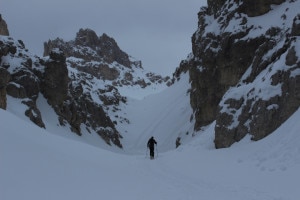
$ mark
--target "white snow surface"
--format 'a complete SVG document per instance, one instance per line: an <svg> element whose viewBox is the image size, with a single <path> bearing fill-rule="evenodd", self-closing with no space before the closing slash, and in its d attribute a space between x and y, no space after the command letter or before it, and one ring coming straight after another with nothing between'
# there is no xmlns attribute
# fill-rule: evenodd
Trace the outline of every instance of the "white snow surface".
<svg viewBox="0 0 300 200"><path fill-rule="evenodd" d="M298 200L300 196L299 184L300 176L299 170L300 166L300 109L268 137L256 142L251 141L249 135L229 148L215 150L214 145L214 123L197 132L193 131L194 122L192 116L193 112L190 106L189 93L190 86L189 78L187 74L181 76L181 80L168 88L157 86L143 90L137 87L126 87L118 88L121 94L129 97L126 104L121 104L116 112L108 111L109 116L114 120L119 121L116 127L122 136L121 142L125 148L119 149L114 146L109 146L96 134L90 134L83 126L81 138L72 132L68 126L63 127L59 125L58 117L41 94L38 98L37 104L47 129L38 128L24 115L25 107L20 100L8 96L7 110L0 110L1 127L0 138L0 200L80 200L84 199L91 200L101 199L112 200L126 199L133 200L197 200L201 199L210 200ZM294 1L290 7L290 11L286 12L286 3L276 6L263 18L249 18L250 24L254 23L257 27L247 37L255 37L263 33L266 29L279 21L281 25L288 27L294 13L298 12L300 1ZM274 71L271 73L266 70L251 84L232 88L225 95L238 98L246 94L251 88L255 88L253 95L259 98L267 99L275 95L280 95L279 85L272 88L267 87L269 79L261 82L259 78L271 76ZM153 135L158 143L155 153L156 159L150 160L146 146L147 140ZM218 33L219 25L212 19L207 19L210 23L205 31ZM236 32L238 28L239 18L228 26L226 31ZM283 66L281 58L272 68L280 70ZM175 142L177 137L181 137L181 146L175 150ZM294 70L290 77L299 75L299 70ZM7 56L3 61L10 62L11 58ZM299 42L294 45L299 53ZM76 73L76 70L69 69L69 73ZM283 14L287 15L285 21L281 18ZM267 92L259 92L259 89L267 89ZM271 105L269 109L276 109L276 105ZM100 82L93 87L101 88ZM223 109L227 109L222 101ZM248 76L246 72L244 78Z"/></svg>
<svg viewBox="0 0 300 200"><path fill-rule="evenodd" d="M0 200L57 200L108 199L152 200L156 199L169 200L197 200L202 199L211 200L299 200L300 192L298 185L300 178L300 126L298 122L300 117L300 109L272 134L264 139L257 142L251 142L250 136L226 149L214 149L214 123L194 135L193 139L183 132L181 136L185 135L186 140L179 148L175 149L175 139L182 130L192 130L193 121L190 122L191 109L189 105L188 85L188 77L186 74L173 86L161 93L150 95L141 100L131 99L126 108L121 109L130 117L130 123L123 126L119 124L117 128L127 131L122 142L124 146L123 150L114 149L106 145L94 135L84 133L81 138L70 132L68 127L59 127L57 117L43 98L39 97L37 104L42 113L47 129L38 128L23 115L18 114L24 109L18 99L10 98L7 111L0 109L1 126L0 141ZM157 158L150 161L146 147L146 142L152 134L159 143L155 152Z"/></svg>
<svg viewBox="0 0 300 200"><path fill-rule="evenodd" d="M181 80L177 82L169 88L159 93L153 94L151 88L147 89L151 95L146 96L141 100L131 98L123 108L121 108L123 115L129 120L129 124L119 124L115 127L121 132L124 137L121 144L124 144L124 150L128 152L145 153L145 144L150 137L153 136L159 141L158 147L160 151L164 152L175 148L175 142L177 137L179 136L184 140L188 140L191 136L193 132L194 122L189 120L193 112L190 104L188 91L190 87L188 73L181 76ZM188 131L189 135L186 135Z"/></svg>

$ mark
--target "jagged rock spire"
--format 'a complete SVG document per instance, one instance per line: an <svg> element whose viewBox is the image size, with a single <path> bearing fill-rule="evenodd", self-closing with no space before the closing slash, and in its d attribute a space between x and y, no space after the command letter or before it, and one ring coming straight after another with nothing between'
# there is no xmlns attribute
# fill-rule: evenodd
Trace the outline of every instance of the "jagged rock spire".
<svg viewBox="0 0 300 200"><path fill-rule="evenodd" d="M121 50L116 41L111 37L104 33L99 38L94 30L88 29L81 29L77 32L75 40L70 41L66 42L59 38L44 43L44 56L48 56L53 48L58 48L62 49L66 56L66 57L70 56L74 56L86 60L90 60L99 61L103 60L108 63L112 63L115 61L125 66L126 67L131 68L131 62L128 54ZM74 46L76 46L80 49L88 47L92 49L94 53L90 54L84 50L82 50L82 53L78 52L74 52Z"/></svg>
<svg viewBox="0 0 300 200"><path fill-rule="evenodd" d="M87 46L92 47L96 47L98 44L98 37L96 33L93 30L89 29L80 29L78 33L76 34L75 43L77 45Z"/></svg>

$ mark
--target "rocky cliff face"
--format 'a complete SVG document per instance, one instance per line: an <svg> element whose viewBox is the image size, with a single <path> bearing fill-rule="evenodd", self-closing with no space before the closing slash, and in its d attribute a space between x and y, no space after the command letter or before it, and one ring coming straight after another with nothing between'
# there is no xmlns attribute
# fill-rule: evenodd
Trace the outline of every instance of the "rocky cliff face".
<svg viewBox="0 0 300 200"><path fill-rule="evenodd" d="M9 37L1 36L0 41L1 49L0 47L1 61L0 69L1 81L1 108L6 109L6 95L16 98L21 99L22 104L28 108L24 114L32 121L40 127L47 128L43 121L43 117L36 103L40 95L44 96L57 114L61 126L69 125L73 132L80 135L83 127L87 129L91 132L95 132L105 140L107 144L113 144L119 147L123 147L120 141L121 136L116 129L113 123L104 111L102 105L93 101L91 97L88 93L84 93L82 89L85 85L77 83L75 86L69 75L69 70L66 63L66 59L64 53L58 49L53 49L50 53L50 57L41 58L31 55L21 41L16 41Z"/></svg>
<svg viewBox="0 0 300 200"><path fill-rule="evenodd" d="M165 77L149 72L144 71L141 61L137 61L121 50L114 39L104 34L98 37L94 31L90 29L80 29L75 39L67 42L59 38L44 43L44 56L51 55L52 49L59 49L64 53L67 67L69 70L69 76L70 82L68 86L69 95L67 98L68 104L61 109L57 109L57 112L64 111L60 115L69 122L77 133L80 134L80 127L83 121L89 121L86 124L88 130L93 129L108 143L112 142L121 147L120 139L121 135L115 130L115 125L119 123L129 123L129 121L116 113L120 110L120 105L126 103L128 97L120 95L119 88L126 87L138 87L143 88L152 86L158 84L170 85L171 81L169 77ZM95 104L101 105L101 109L95 109ZM111 129L104 129L98 127L111 127ZM56 81L59 83L64 81ZM54 73L49 73L53 76ZM59 72L56 74L63 74ZM46 91L50 91L48 88Z"/></svg>
<svg viewBox="0 0 300 200"><path fill-rule="evenodd" d="M104 34L98 37L94 31L90 29L80 29L74 40L66 42L59 38L44 43L44 56L47 56L53 48L59 48L64 52L67 58L67 63L72 67L90 74L102 80L112 81L112 85L116 86L131 85L138 85L143 88L152 85L150 84L163 83L170 84L170 78L157 75L153 73L148 73L146 77L137 77L133 74L138 70L143 70L141 61L136 60L131 57L120 49L114 39Z"/></svg>
<svg viewBox="0 0 300 200"><path fill-rule="evenodd" d="M40 91L40 80L34 72L36 67L41 65L42 61L39 58L29 55L22 41L15 41L13 38L5 36L0 36L0 58L1 63L0 66L1 73L2 95L1 102L3 102L1 108L6 109L6 101L7 95L17 98L22 99L22 103L27 107L27 109L24 114L29 117L36 124L41 127L45 127L41 117L40 111L36 108L36 100Z"/></svg>
<svg viewBox="0 0 300 200"><path fill-rule="evenodd" d="M259 0L255 1L241 0L221 0L219 1L208 1L208 7L202 8L198 15L199 19L198 28L192 38L192 54L182 62L180 67L177 71L189 71L192 88L190 93L191 105L194 111L194 116L196 120L195 129L198 130L203 126L207 125L216 120L215 135L215 144L216 148L228 147L235 142L239 141L247 134L251 134L253 140L261 139L269 134L277 128L294 112L300 107L300 79L299 16L297 9L300 5L298 1L270 0Z"/></svg>
<svg viewBox="0 0 300 200"><path fill-rule="evenodd" d="M6 87L8 82L10 78L10 74L4 68L0 68L0 108L5 109L6 109L7 102L6 101ZM6 22L3 20L1 14L0 15L0 35L4 35L8 37L9 33ZM6 47L3 46L4 44L0 42L2 49L0 53L0 58L4 55L8 53L10 51L15 51L12 49L8 49L10 48L6 46ZM0 61L1 63L1 59Z"/></svg>
<svg viewBox="0 0 300 200"><path fill-rule="evenodd" d="M9 33L6 22L5 22L3 18L2 20L2 16L0 13L0 35L8 36L9 34Z"/></svg>
<svg viewBox="0 0 300 200"><path fill-rule="evenodd" d="M7 105L7 96L18 99L26 107L25 114L29 119L40 127L47 128L43 120L44 116L37 104L38 98L45 98L47 102L54 110L58 117L59 126L67 126L77 135L81 136L83 131L92 134L97 134L109 145L115 145L122 149L122 136L116 128L116 124L121 123L129 123L129 120L115 113L121 110L119 106L126 103L127 97L121 95L118 88L123 87L138 87L143 88L151 86L155 84L170 84L171 82L168 77L164 77L143 70L141 62L134 59L120 49L114 39L104 34L98 38L95 32L89 29L80 29L73 41L66 42L61 39L51 40L44 44L45 49L44 53L45 57L41 58L31 54L25 47L24 43L21 40L17 41L8 36L0 36L0 108L6 109ZM1 26L1 33L7 31L2 31L4 26Z"/></svg>
<svg viewBox="0 0 300 200"><path fill-rule="evenodd" d="M96 61L100 62L102 61L110 64L114 62L121 64L126 67L130 68L132 63L131 62L128 55L120 49L114 39L104 34L102 36L98 37L94 31L90 29L80 29L76 36L75 40L70 41L66 42L61 39L57 38L56 40L50 40L44 43L44 56L48 56L50 52L53 48L59 48L65 53L66 57L72 57L80 58L86 61Z"/></svg>

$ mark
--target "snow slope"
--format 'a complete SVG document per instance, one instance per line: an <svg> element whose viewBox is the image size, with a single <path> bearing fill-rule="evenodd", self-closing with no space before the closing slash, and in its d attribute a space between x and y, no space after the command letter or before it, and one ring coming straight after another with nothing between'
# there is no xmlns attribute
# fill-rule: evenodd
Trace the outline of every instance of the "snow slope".
<svg viewBox="0 0 300 200"><path fill-rule="evenodd" d="M193 112L190 106L189 93L190 87L189 78L187 74L181 76L181 80L158 94L164 88L155 87L142 92L137 88L120 88L120 93L130 96L125 104L121 104L116 112L109 113L110 118L119 122L116 126L122 135L123 150L108 146L97 135L82 131L82 137L70 132L69 126L63 127L59 126L58 118L41 94L37 101L37 106L41 112L47 129L41 129L35 126L24 114L25 108L19 99L8 97L7 111L0 110L1 127L0 138L0 200L49 200L116 199L145 200L160 199L165 200L184 199L197 200L201 199L210 200L298 200L300 195L299 185L300 175L300 140L299 129L300 109L272 134L258 142L252 142L249 136L227 149L214 149L214 123L197 133L193 132L194 121L190 118ZM158 142L155 160L149 160L146 143L152 134ZM175 150L175 141L179 136L183 144ZM242 96L242 91L230 90Z"/></svg>
<svg viewBox="0 0 300 200"><path fill-rule="evenodd" d="M129 99L126 105L121 109L125 117L129 120L129 124L118 124L117 128L122 134L124 138L122 143L126 152L144 153L147 141L151 136L155 137L158 143L158 147L160 151L166 151L171 149L175 149L175 141L178 136L184 136L184 138L189 138L186 134L187 131L191 133L193 132L194 122L189 120L193 112L190 104L188 91L190 87L188 74L183 74L180 81L176 82L170 87L166 89L162 92L146 96L142 99Z"/></svg>
<svg viewBox="0 0 300 200"><path fill-rule="evenodd" d="M298 121L300 117L300 109L277 130L273 134L258 142L252 142L247 138L228 149L214 149L213 138L213 124L205 130L197 134L194 140L172 151L164 152L159 152L156 160L149 160L145 154L119 154L104 150L81 142L68 139L52 134L45 130L37 127L25 119L21 119L10 112L0 109L1 126L0 141L0 200L32 200L41 199L45 200L70 199L75 200L90 199L128 199L133 200L162 199L166 200L171 199L241 200L297 200L300 195L298 184L300 177L299 169L300 165L300 125ZM155 132L159 132L159 125L150 129ZM166 117L173 117L172 113Z"/></svg>

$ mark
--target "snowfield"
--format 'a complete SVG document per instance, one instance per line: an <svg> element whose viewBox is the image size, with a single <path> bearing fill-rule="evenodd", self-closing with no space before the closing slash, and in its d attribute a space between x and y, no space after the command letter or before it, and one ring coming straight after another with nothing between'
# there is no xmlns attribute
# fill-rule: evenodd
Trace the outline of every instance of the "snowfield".
<svg viewBox="0 0 300 200"><path fill-rule="evenodd" d="M117 109L107 110L109 117L116 123L116 128L123 137L121 141L123 149L107 145L96 133L90 133L82 126L82 137L71 132L69 126L61 127L56 113L47 103L46 99L40 94L37 100L37 106L41 113L46 129L38 128L24 114L27 107L18 99L7 96L7 110L0 109L0 200L162 200L300 200L299 184L300 180L300 108L272 134L257 142L251 141L250 135L226 149L214 149L215 122L195 133L193 111L190 105L190 86L188 74L184 74L169 89L156 84L145 90L138 87L122 87L118 89L121 94L127 97L127 103L121 102ZM276 72L265 69L254 83L231 88L226 95L239 99L254 87L253 96L265 99L281 94L281 86L268 87L270 78L260 81ZM283 24L281 17L287 11L285 6L276 6L261 20L253 17L251 22L266 29L256 28L248 36L255 37L267 30L264 25ZM150 161L146 146L147 140L153 135L158 143L155 153L157 157ZM221 31L218 23L208 18L211 23L206 27L206 32ZM285 55L272 66L274 70L285 69ZM228 32L237 32L239 28L239 20L231 22ZM300 1L295 1L289 12L293 14L298 13ZM18 60L14 61L7 57L12 67L17 67ZM92 85L96 91L102 83L94 81ZM300 75L299 69L291 72L291 77ZM99 96L94 93L93 99L101 104ZM69 68L69 73L77 74L77 70ZM180 137L180 146L176 149L176 140ZM241 79L246 78L250 72L250 68ZM273 104L268 109L276 109L278 105ZM298 40L295 51L300 52ZM225 99L221 104L226 112ZM287 15L287 21L291 22L292 16ZM237 120L231 126L237 126ZM200 65L198 70L203 70ZM75 62L75 58L70 58Z"/></svg>
<svg viewBox="0 0 300 200"><path fill-rule="evenodd" d="M300 195L299 185L300 175L299 171L300 167L300 126L298 122L300 117L300 108L294 115L272 134L261 141L252 142L248 136L240 142L227 149L214 149L214 124L197 133L192 140L188 141L177 149L161 150L166 143L160 144L164 137L173 137L156 135L158 142L157 158L151 161L146 154L146 144L142 147L143 140L148 139L145 135L136 133L129 138L125 138L125 142L135 141L136 145L130 146L137 149L125 149L118 153L106 150L87 143L81 142L70 136L62 137L49 132L55 130L55 126L46 130L37 127L26 119L15 115L10 105L10 111L0 110L1 123L0 144L0 200L60 200L79 200L86 199L91 200L108 199L152 200L156 199L167 200L181 199L197 200L201 199L214 200L298 200ZM159 117L175 121L179 118L171 112ZM161 133L162 124L152 124L151 132ZM167 122L164 130L173 128ZM178 105L186 104L185 98L183 98ZM52 119L49 113L48 120Z"/></svg>

